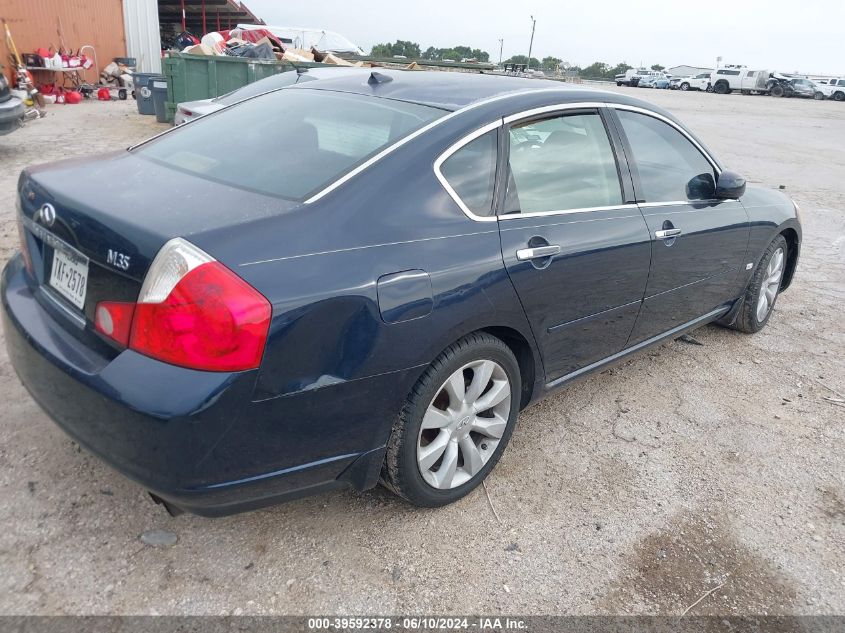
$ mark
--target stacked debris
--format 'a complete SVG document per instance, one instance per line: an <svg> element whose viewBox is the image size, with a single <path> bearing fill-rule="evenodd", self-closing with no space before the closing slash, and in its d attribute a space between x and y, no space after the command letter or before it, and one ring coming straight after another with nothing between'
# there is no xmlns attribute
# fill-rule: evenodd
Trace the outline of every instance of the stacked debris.
<svg viewBox="0 0 845 633"><path fill-rule="evenodd" d="M322 52L314 48L307 50L296 48L283 42L266 29L234 29L207 33L200 41L186 31L176 39L176 43L189 43L180 51L187 54L200 55L236 56L250 59L297 62L316 62L341 66L364 66L363 62L352 63L329 52Z"/></svg>

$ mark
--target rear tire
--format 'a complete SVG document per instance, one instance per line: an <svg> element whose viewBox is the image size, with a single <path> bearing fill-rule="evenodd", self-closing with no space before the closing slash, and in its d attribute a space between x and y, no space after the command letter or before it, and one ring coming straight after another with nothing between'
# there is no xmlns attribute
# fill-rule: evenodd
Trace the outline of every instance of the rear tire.
<svg viewBox="0 0 845 633"><path fill-rule="evenodd" d="M388 445L380 480L383 485L412 504L425 507L443 506L462 498L480 484L497 463L512 433L519 413L521 386L519 366L513 353L503 341L486 333L477 332L464 337L445 350L427 369L414 387L394 426Z"/></svg>
<svg viewBox="0 0 845 633"><path fill-rule="evenodd" d="M845 98L845 92L840 91L836 91L838 92L834 93L833 98L835 101L842 102Z"/></svg>
<svg viewBox="0 0 845 633"><path fill-rule="evenodd" d="M783 235L778 235L766 249L746 289L743 299L743 304L732 327L746 333L755 333L761 330L767 323L773 311L779 292L788 259L788 245Z"/></svg>

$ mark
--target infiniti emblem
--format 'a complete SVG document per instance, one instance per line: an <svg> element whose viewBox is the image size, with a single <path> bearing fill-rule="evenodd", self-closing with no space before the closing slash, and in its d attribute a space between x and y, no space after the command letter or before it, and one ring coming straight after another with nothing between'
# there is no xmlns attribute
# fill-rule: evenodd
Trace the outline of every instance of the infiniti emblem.
<svg viewBox="0 0 845 633"><path fill-rule="evenodd" d="M468 415L461 419L457 426L457 429L461 429L471 422L473 416Z"/></svg>
<svg viewBox="0 0 845 633"><path fill-rule="evenodd" d="M34 218L36 222L39 222L47 227L51 227L54 223L56 219L56 210L51 204L45 203L36 213Z"/></svg>

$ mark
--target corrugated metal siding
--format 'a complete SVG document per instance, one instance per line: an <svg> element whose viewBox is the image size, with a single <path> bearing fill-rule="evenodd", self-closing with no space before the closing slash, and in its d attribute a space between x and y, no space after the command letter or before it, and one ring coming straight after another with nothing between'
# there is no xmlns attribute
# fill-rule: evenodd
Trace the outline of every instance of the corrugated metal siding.
<svg viewBox="0 0 845 633"><path fill-rule="evenodd" d="M59 27L66 46L75 52L84 45L94 45L98 64L102 68L115 57L126 56L122 0L2 0L0 7L0 17L7 19L16 47L20 53L33 52L39 47L60 46ZM0 61L5 67L4 71L8 76L12 70L4 34L0 39ZM97 81L96 73L93 68L85 73L86 80Z"/></svg>
<svg viewBox="0 0 845 633"><path fill-rule="evenodd" d="M123 0L123 8L125 19L126 48L130 57L135 57L137 61L137 71L162 73L161 54L161 46L158 7L157 0Z"/></svg>

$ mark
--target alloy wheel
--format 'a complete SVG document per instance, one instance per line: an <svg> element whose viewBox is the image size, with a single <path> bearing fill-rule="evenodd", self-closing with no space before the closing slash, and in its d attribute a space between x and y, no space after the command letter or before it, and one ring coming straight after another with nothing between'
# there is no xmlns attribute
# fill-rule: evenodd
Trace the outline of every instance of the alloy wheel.
<svg viewBox="0 0 845 633"><path fill-rule="evenodd" d="M784 249L778 248L772 255L766 270L766 273L761 285L756 312L758 322L762 323L766 318L773 306L779 289L784 267Z"/></svg>
<svg viewBox="0 0 845 633"><path fill-rule="evenodd" d="M465 365L453 373L442 385L429 405L423 418L417 444L417 459L420 472L427 483L436 489L451 489L465 484L480 472L495 452L507 427L511 404L511 385L507 373L499 364L491 360L476 360Z"/></svg>

